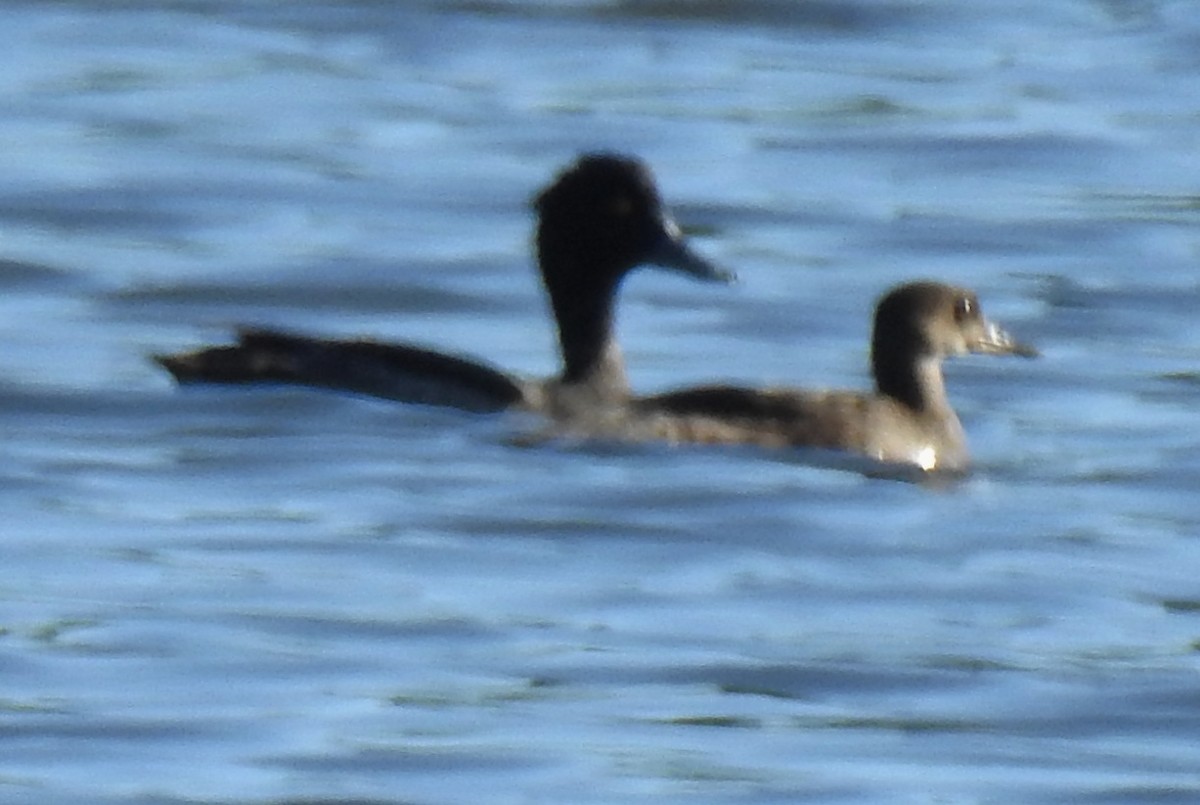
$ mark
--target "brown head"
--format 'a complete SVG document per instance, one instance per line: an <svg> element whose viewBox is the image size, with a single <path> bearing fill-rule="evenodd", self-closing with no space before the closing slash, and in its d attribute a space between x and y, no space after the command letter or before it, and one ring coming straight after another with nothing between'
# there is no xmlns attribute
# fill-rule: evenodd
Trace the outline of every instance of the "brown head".
<svg viewBox="0 0 1200 805"><path fill-rule="evenodd" d="M940 362L945 357L970 353L1003 354L1033 357L1038 354L1034 348L1016 341L1007 332L984 316L976 294L968 289L930 281L902 284L888 292L877 305L872 338L872 367L879 390L917 408L923 403L922 390L916 383L916 375L923 365Z"/></svg>

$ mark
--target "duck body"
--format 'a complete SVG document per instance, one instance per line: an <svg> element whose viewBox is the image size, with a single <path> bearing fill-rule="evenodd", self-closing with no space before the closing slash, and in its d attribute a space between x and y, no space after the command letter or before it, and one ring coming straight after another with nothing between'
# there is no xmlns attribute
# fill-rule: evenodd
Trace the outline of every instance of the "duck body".
<svg viewBox="0 0 1200 805"><path fill-rule="evenodd" d="M911 465L923 470L962 471L970 464L964 428L948 399L942 369L944 358L971 352L1036 356L1034 349L1019 343L983 316L975 293L963 288L925 280L894 287L879 301L875 312L871 353L875 389L871 392L782 388L757 389L723 385L699 386L631 400L623 409L565 425L564 432L640 441L663 441L671 443L745 444L771 448L815 448L856 454L882 463Z"/></svg>
<svg viewBox="0 0 1200 805"><path fill-rule="evenodd" d="M415 345L362 340L328 339L266 329L242 329L235 344L154 358L182 384L289 384L362 394L409 403L452 407L475 412L529 410L555 417L570 417L588 408L623 403L631 394L622 357L614 332L615 304L621 281L638 266L649 265L681 272L702 280L728 282L734 277L693 252L666 210L649 169L635 158L610 154L591 154L580 157L539 194L534 204L538 218L536 240L539 269L555 320L562 359L562 373L549 380L526 379L497 369L484 362Z"/></svg>
<svg viewBox="0 0 1200 805"><path fill-rule="evenodd" d="M772 449L791 448L815 448L856 453L881 462L914 464L926 470L963 466L967 459L965 435L958 417L951 409L938 415L913 411L895 399L880 395L840 390L753 389L729 386L713 386L638 400L630 404L637 415L644 418L646 438L676 443L749 444Z"/></svg>

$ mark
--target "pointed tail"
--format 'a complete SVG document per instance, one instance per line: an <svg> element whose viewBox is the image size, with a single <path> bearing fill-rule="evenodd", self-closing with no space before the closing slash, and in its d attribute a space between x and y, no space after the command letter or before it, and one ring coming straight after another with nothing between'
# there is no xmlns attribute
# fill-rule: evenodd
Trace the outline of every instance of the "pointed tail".
<svg viewBox="0 0 1200 805"><path fill-rule="evenodd" d="M450 407L476 412L495 412L518 406L527 398L522 382L484 364L413 346L362 340L329 340L258 329L241 330L236 345L206 348L192 352L152 357L182 384L206 383L225 384L287 384L349 392L408 403Z"/></svg>

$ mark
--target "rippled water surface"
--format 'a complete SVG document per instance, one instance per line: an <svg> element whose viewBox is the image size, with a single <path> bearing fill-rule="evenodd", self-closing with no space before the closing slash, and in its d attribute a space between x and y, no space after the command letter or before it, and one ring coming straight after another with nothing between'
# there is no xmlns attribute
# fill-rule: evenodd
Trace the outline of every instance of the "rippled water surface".
<svg viewBox="0 0 1200 805"><path fill-rule="evenodd" d="M1200 283L1200 13L1192 2L660 2L286 3L6 3L0 83L0 557L0 801L7 803L1088 803L1200 802ZM422 341L537 376L555 371L554 339L530 263L528 199L578 151L600 148L641 154L700 250L741 273L731 290L645 272L624 285L620 330L635 387L645 392L700 380L864 387L868 312L888 285L923 276L975 286L988 312L1044 351L1036 363L971 357L947 368L978 466L967 481L941 489L882 480L754 450L513 444L532 424L289 389L176 389L146 355L223 340L237 323L275 324L306 332Z"/></svg>

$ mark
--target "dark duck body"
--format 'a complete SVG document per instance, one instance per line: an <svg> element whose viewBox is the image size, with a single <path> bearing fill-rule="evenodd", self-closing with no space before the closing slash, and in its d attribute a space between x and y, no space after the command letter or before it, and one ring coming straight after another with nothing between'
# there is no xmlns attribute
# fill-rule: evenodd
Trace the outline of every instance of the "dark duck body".
<svg viewBox="0 0 1200 805"><path fill-rule="evenodd" d="M909 465L924 470L963 471L970 463L964 430L947 396L941 363L946 357L971 353L1035 356L1037 351L1012 339L1005 331L985 318L973 291L935 282L915 282L894 287L877 303L871 343L871 365L876 387L872 393L845 390L755 389L732 386L701 386L633 400L620 412L567 424L564 433L628 440L658 440L677 443L750 444L773 448L820 448L860 455L876 461Z"/></svg>
<svg viewBox="0 0 1200 805"><path fill-rule="evenodd" d="M536 239L538 264L557 327L562 359L561 375L550 380L533 380L515 376L478 361L412 345L362 340L325 339L265 329L242 329L235 344L154 358L181 383L253 384L283 383L365 394L403 402L454 407L470 411L528 410L559 418L570 417L582 410L623 403L630 393L622 356L613 331L616 296L622 279L641 264L669 268L706 280L730 281L733 276L692 252L662 202L649 168L634 158L609 154L593 154L580 157L539 194L534 204L538 218Z"/></svg>

